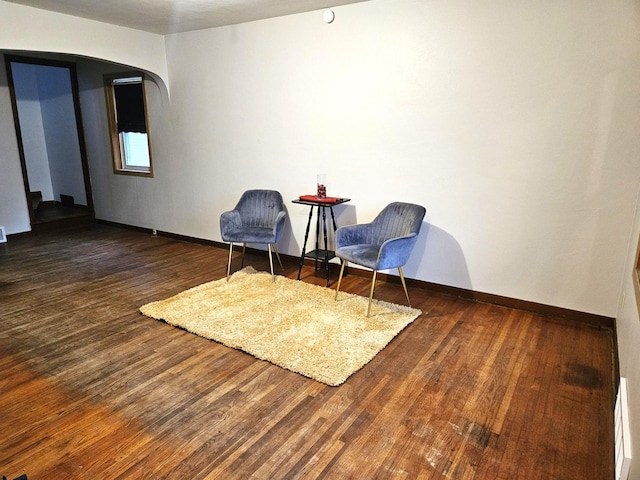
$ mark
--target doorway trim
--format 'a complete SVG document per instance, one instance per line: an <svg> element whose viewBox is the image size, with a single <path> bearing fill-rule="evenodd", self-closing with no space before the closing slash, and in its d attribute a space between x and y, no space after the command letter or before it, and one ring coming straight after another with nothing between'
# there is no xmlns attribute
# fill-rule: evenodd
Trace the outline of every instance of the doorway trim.
<svg viewBox="0 0 640 480"><path fill-rule="evenodd" d="M87 216L74 217L84 223L94 221L95 213L90 178L85 139L79 97L76 63L42 58L27 57L18 55L5 54L4 57L17 140L26 200L29 214L31 230L33 231L44 225L50 226L60 223L70 223L66 220L53 220L42 224L35 221L35 212L31 205L31 196L26 159L24 149L22 132L19 119L12 67L11 63L18 63L65 68L69 71L73 104L83 178L88 210Z"/></svg>

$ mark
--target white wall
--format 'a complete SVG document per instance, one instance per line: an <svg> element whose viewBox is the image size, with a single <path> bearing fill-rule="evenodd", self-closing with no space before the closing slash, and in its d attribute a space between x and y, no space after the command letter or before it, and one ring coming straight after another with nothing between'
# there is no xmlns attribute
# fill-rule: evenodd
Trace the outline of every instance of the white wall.
<svg viewBox="0 0 640 480"><path fill-rule="evenodd" d="M126 179L111 175L96 179L95 204L100 217L219 241L219 213L233 206L244 188L275 187L289 200L314 190L316 172L329 173L329 195L350 196L353 202L338 210L338 223L369 220L390 200L404 200L425 204L429 223L406 270L409 277L603 315L615 317L639 176L640 84L640 26L637 2L517 2L496 0L481 3L378 0L336 8L336 22L327 26L316 12L166 37L171 93L169 131L153 129L155 179ZM289 203L291 228L280 249L295 255L300 251L307 209ZM129 200L137 205L131 213Z"/></svg>
<svg viewBox="0 0 640 480"><path fill-rule="evenodd" d="M37 66L29 64L17 63L12 66L14 87L23 143L23 149L29 182L30 192L41 191L43 200L48 201L55 200L49 165L38 84Z"/></svg>
<svg viewBox="0 0 640 480"><path fill-rule="evenodd" d="M4 226L6 235L23 232L29 229L30 222L27 202L24 187L15 128L13 118L11 102L4 63L0 61L0 201L0 225Z"/></svg>
<svg viewBox="0 0 640 480"><path fill-rule="evenodd" d="M167 73L163 39L161 35L154 34L57 13L7 2L0 0L0 50L4 50L63 53L101 59L126 65L135 65L139 68L155 73L166 83Z"/></svg>
<svg viewBox="0 0 640 480"><path fill-rule="evenodd" d="M84 179L74 104L72 93L70 73L67 68L36 65L38 73L38 85L46 145L55 200L60 202L62 194L73 196L75 205L88 205L85 189Z"/></svg>
<svg viewBox="0 0 640 480"><path fill-rule="evenodd" d="M179 217L181 209L187 208L178 200L174 201L174 195L180 195L184 186L175 185L174 180L166 173L165 164L181 160L174 157L172 148L173 136L172 127L169 122L171 110L165 85L154 77L146 77L145 82L148 107L149 127L152 143L155 178L114 174L105 100L103 74L123 72L123 67L105 64L89 60L80 60L77 65L79 81L80 100L85 128L85 137L94 198L96 218L112 221L123 224L154 228L158 225L167 225L167 218ZM167 228L166 231L181 233Z"/></svg>
<svg viewBox="0 0 640 480"><path fill-rule="evenodd" d="M640 189L639 191L634 226L628 249L622 290L616 324L617 328L618 348L621 376L627 377L629 390L628 397L630 408L632 445L633 449L633 459L631 463L632 468L629 479L640 479L640 367L640 347L640 317L639 313L640 305L640 294L636 294L633 283L633 272L640 233Z"/></svg>

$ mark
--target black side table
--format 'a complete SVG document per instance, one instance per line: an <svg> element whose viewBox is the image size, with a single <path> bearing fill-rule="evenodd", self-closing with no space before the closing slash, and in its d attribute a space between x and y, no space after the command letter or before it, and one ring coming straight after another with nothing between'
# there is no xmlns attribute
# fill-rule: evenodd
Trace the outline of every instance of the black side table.
<svg viewBox="0 0 640 480"><path fill-rule="evenodd" d="M312 258L315 262L315 270L318 271L318 261L324 261L327 277L327 288L330 284L329 267L329 260L335 257L335 252L328 249L327 234L326 209L329 209L331 217L334 234L337 228L333 210L334 206L348 202L350 198L330 198L317 200L305 199L298 199L291 201L293 203L311 206L306 228L304 242L300 259L297 279L299 280L303 264L305 258ZM306 253L306 249L314 207L316 207L316 230L315 249ZM320 249L320 230L322 226L324 248Z"/></svg>

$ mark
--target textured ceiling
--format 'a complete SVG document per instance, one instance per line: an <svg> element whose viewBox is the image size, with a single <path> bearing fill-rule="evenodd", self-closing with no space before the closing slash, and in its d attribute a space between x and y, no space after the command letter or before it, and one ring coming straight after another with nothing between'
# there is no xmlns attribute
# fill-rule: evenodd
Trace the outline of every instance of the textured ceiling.
<svg viewBox="0 0 640 480"><path fill-rule="evenodd" d="M175 33L240 23L328 8L336 6L357 3L368 0L3 0L10 2L85 18L160 34Z"/></svg>

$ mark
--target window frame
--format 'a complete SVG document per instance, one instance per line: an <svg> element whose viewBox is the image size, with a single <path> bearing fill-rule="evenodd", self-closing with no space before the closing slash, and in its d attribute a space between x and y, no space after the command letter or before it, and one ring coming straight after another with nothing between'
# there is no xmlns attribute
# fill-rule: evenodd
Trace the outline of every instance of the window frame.
<svg viewBox="0 0 640 480"><path fill-rule="evenodd" d="M103 75L107 110L110 141L112 153L113 170L113 174L153 177L153 161L147 101L146 82L146 77L143 72L134 71L119 73ZM140 77L141 81L144 110L145 125L147 138L147 145L149 156L149 167L139 167L126 165L124 161L124 145L117 127L116 101L115 99L114 80L133 78Z"/></svg>

